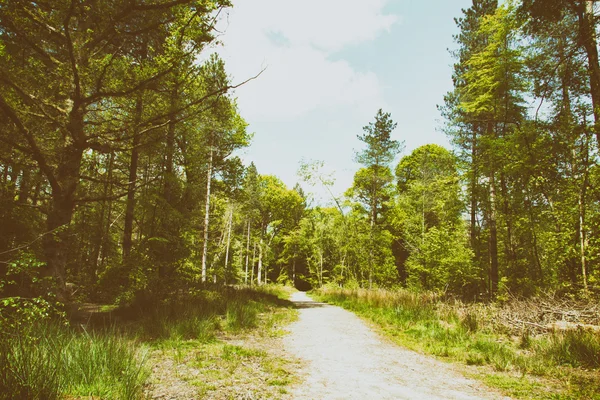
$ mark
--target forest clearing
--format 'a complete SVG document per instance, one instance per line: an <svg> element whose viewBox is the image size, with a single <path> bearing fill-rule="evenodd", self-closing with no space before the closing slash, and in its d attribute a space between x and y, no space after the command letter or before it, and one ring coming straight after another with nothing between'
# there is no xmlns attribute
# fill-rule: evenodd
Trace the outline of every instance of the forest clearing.
<svg viewBox="0 0 600 400"><path fill-rule="evenodd" d="M417 398L600 399L600 56L600 0L447 0L430 7L428 2L337 0L282 3L278 0L0 0L0 399Z"/></svg>

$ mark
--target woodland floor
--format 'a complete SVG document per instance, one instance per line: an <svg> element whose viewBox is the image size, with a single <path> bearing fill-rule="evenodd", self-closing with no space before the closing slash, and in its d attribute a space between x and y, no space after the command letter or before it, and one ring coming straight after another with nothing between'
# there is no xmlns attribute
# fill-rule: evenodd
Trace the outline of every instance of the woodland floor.
<svg viewBox="0 0 600 400"><path fill-rule="evenodd" d="M302 292L293 294L291 299L300 310L299 319L286 328L291 332L282 339L285 349L290 355L306 362L300 374L301 383L291 388L293 399L507 399L478 382L464 377L460 372L450 365L402 348L379 336L362 320L352 313L335 306L315 302Z"/></svg>

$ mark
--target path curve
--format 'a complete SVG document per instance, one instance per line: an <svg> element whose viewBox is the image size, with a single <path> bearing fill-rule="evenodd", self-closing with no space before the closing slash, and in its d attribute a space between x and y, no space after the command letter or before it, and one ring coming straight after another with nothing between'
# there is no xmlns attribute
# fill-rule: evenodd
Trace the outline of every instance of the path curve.
<svg viewBox="0 0 600 400"><path fill-rule="evenodd" d="M308 363L303 382L293 389L293 399L361 399L458 399L463 400L486 399L509 399L493 392L478 382L464 377L449 365L442 362L399 347L382 338L369 328L366 323L352 313L339 307L315 302L303 292L293 293L291 300L299 307L299 319L288 327L290 334L284 338L285 348L294 356L304 360Z"/></svg>

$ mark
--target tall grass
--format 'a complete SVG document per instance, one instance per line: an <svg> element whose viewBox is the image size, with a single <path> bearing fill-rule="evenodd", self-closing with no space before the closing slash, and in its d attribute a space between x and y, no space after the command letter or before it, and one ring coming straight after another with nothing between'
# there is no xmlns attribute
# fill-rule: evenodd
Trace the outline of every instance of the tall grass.
<svg viewBox="0 0 600 400"><path fill-rule="evenodd" d="M197 340L204 342L211 342L220 331L239 331L258 327L259 318L272 306L285 306L290 307L291 303L279 298L282 294L280 289L269 286L251 289L243 287L216 287L194 290L173 297L166 301L150 305L146 303L134 303L123 311L127 318L136 322L132 330L146 340L170 340L174 339Z"/></svg>
<svg viewBox="0 0 600 400"><path fill-rule="evenodd" d="M97 396L104 399L140 399L148 372L144 364L143 351L117 332L112 331L100 333L78 332L67 326L48 321L43 321L19 330L5 331L0 339L0 399L59 399L65 395L80 396Z"/></svg>

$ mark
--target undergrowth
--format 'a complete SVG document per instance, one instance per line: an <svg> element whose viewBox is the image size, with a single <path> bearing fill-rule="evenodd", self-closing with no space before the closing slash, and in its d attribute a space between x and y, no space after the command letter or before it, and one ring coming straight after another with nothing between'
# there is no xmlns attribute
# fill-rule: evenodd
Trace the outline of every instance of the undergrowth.
<svg viewBox="0 0 600 400"><path fill-rule="evenodd" d="M141 297L128 306L108 312L98 312L103 318L91 314L85 322L72 323L45 300L0 299L0 399L59 399L68 398L141 399L150 374L147 358L150 348L169 347L181 352L186 342L197 347L205 343L216 343L218 336L227 333L243 333L259 327L273 327L284 319L274 309L289 307L290 303L280 298L285 296L282 288L269 287L260 289L221 287L217 286L187 291L162 300Z"/></svg>
<svg viewBox="0 0 600 400"><path fill-rule="evenodd" d="M503 389L510 395L521 398L540 398L600 399L600 380L597 373L600 368L600 333L583 329L549 332L545 334L533 334L526 329L518 336L497 322L494 306L448 301L433 293L416 293L403 290L397 291L324 288L314 293L321 300L342 306L372 320L400 343L412 349L467 364L489 368L490 372L485 380L492 385ZM534 385L539 379L548 381L545 385Z"/></svg>

